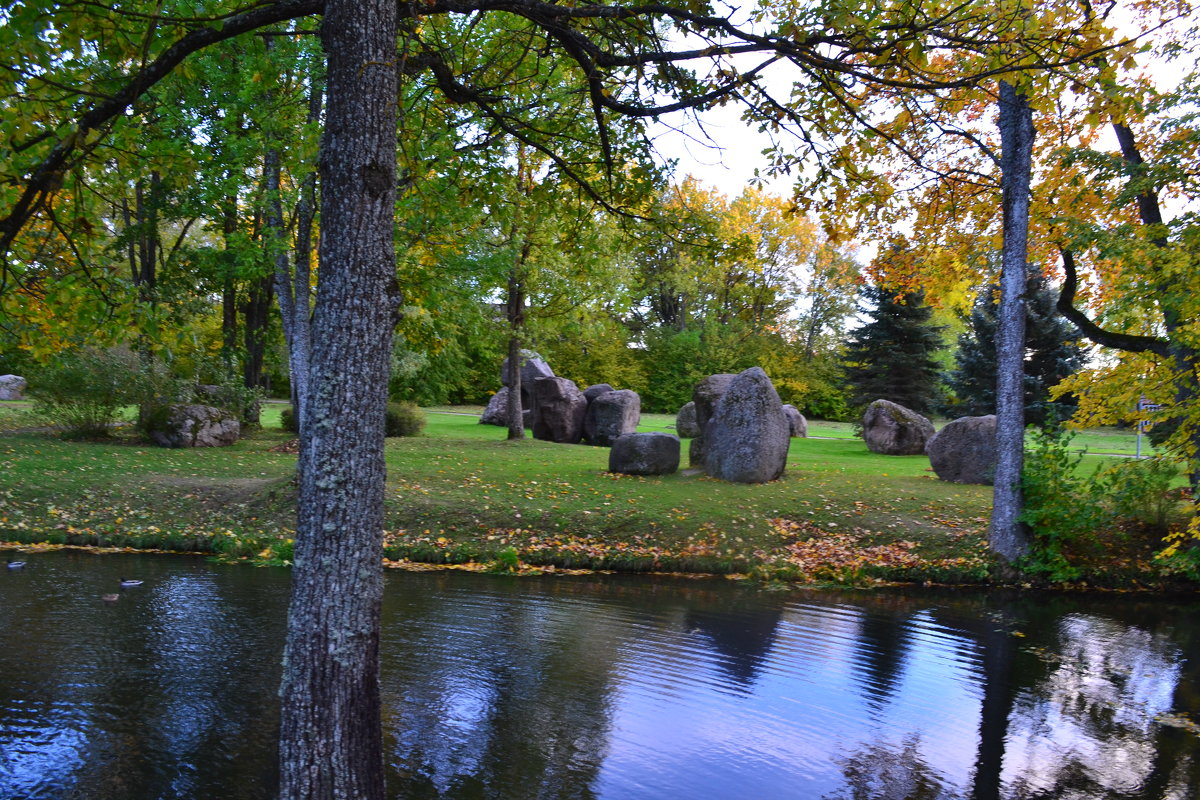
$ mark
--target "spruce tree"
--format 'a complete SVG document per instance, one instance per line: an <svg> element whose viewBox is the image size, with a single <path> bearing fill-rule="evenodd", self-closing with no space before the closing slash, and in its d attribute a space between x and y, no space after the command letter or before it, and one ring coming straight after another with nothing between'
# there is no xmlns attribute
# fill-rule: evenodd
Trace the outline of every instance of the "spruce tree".
<svg viewBox="0 0 1200 800"><path fill-rule="evenodd" d="M1076 402L1070 395L1052 403L1048 391L1060 381L1079 370L1087 359L1076 328L1056 313L1056 291L1047 285L1044 275L1037 273L1030 276L1027 283L1024 378L1025 418L1027 423L1041 425L1068 417L1073 411ZM995 414L997 293L996 286L986 286L980 293L969 317L969 330L959 336L955 367L947 379L953 398L945 410L952 416Z"/></svg>
<svg viewBox="0 0 1200 800"><path fill-rule="evenodd" d="M871 316L871 321L854 331L848 345L846 376L851 389L853 405L860 408L877 399L887 399L922 414L929 414L937 405L941 394L939 380L941 369L934 355L942 348L941 326L931 325L932 309L924 303L924 291L903 293L886 287L867 286L862 293L862 300L870 307L862 309Z"/></svg>

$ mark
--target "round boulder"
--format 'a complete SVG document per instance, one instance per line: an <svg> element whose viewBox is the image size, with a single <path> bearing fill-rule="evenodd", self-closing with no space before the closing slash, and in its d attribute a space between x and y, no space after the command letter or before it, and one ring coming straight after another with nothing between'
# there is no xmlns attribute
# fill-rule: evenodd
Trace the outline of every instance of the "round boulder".
<svg viewBox="0 0 1200 800"><path fill-rule="evenodd" d="M989 485L993 484L996 459L996 415L986 415L960 418L947 424L928 441L925 449L935 472L941 480L952 482Z"/></svg>
<svg viewBox="0 0 1200 800"><path fill-rule="evenodd" d="M873 402L868 406L863 418L863 437L872 452L889 455L916 455L924 453L927 442L935 433L934 426L927 418L907 408L893 402L881 399Z"/></svg>
<svg viewBox="0 0 1200 800"><path fill-rule="evenodd" d="M584 421L584 437L590 445L610 447L618 437L635 432L640 419L640 396L632 390L607 391L594 397L587 406Z"/></svg>
<svg viewBox="0 0 1200 800"><path fill-rule="evenodd" d="M696 407L694 401L690 401L681 408L677 414L675 426L677 435L682 438L693 438L699 436L700 430L697 421Z"/></svg>
<svg viewBox="0 0 1200 800"><path fill-rule="evenodd" d="M788 421L791 437L806 438L808 426L806 418L792 404L784 404L782 407Z"/></svg>
<svg viewBox="0 0 1200 800"><path fill-rule="evenodd" d="M659 432L632 433L621 436L614 441L610 450L609 465L609 472L638 475L657 475L673 473L678 469L681 449L679 438L673 435Z"/></svg>
<svg viewBox="0 0 1200 800"><path fill-rule="evenodd" d="M188 404L176 404L165 407L154 414L150 424L149 433L153 441L161 446L177 448L196 447L218 447L231 445L239 439L240 425L236 417L229 411L211 406Z"/></svg>
<svg viewBox="0 0 1200 800"><path fill-rule="evenodd" d="M727 390L721 397L705 429L705 469L710 476L723 480L742 483L761 483L777 479L784 473L790 442L790 429L776 390L765 372L760 367L753 367L734 377Z"/></svg>

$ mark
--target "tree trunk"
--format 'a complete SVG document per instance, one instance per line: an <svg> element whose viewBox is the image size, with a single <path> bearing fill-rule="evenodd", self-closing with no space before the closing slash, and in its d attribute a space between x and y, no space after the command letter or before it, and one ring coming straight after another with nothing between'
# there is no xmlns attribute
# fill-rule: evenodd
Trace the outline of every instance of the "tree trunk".
<svg viewBox="0 0 1200 800"><path fill-rule="evenodd" d="M320 272L314 313L310 388L300 452L298 521L281 694L281 797L287 800L384 800L379 660L384 479L383 423L394 316L398 304L393 243L396 147L396 4L382 0L328 0L320 35L327 57L328 112L320 156L323 230L319 251Z"/></svg>
<svg viewBox="0 0 1200 800"><path fill-rule="evenodd" d="M237 197L228 196L223 211L223 231L225 251L224 271L222 293L222 358L226 371L230 376L234 374L234 366L237 356L238 322L237 287L235 279L236 267L232 238L237 229Z"/></svg>
<svg viewBox="0 0 1200 800"><path fill-rule="evenodd" d="M251 282L243 309L244 322L243 326L245 355L243 365L243 385L249 389L260 389L263 384L263 368L270 310L273 297L272 277L262 277ZM243 422L254 425L259 425L260 406L257 398L241 410Z"/></svg>
<svg viewBox="0 0 1200 800"><path fill-rule="evenodd" d="M989 541L991 549L1009 568L1029 550L1028 532L1019 518L1023 505L1021 483L1024 449L1024 353L1025 301L1032 152L1035 134L1031 110L1026 97L1005 81L1000 82L999 124L1002 144L1003 242L1000 307L998 311L997 348L997 459L994 484L994 501Z"/></svg>
<svg viewBox="0 0 1200 800"><path fill-rule="evenodd" d="M506 302L506 314L509 327L508 354L508 380L509 392L507 400L506 416L508 424L507 440L524 439L524 409L522 401L521 354L521 336L524 325L524 312L525 296L523 284L515 268L509 273Z"/></svg>
<svg viewBox="0 0 1200 800"><path fill-rule="evenodd" d="M288 347L290 384L292 404L298 429L302 430L308 390L311 347L310 313L310 286L313 233L316 208L317 175L315 171L307 174L302 182L296 211L297 223L294 269L291 276L276 273L276 291L280 298L280 305ZM319 123L323 99L321 84L314 76L310 95L308 121L314 124ZM287 299L287 310L283 309L285 295Z"/></svg>

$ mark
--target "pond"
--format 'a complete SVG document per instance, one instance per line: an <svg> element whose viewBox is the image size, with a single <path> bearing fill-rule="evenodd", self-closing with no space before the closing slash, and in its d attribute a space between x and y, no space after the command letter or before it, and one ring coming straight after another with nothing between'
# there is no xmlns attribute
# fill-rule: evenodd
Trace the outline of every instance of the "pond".
<svg viewBox="0 0 1200 800"><path fill-rule="evenodd" d="M809 798L829 800L868 798L1195 798L1200 782L1200 688L1200 602L1190 598L953 592L771 592L724 580L606 576L519 578L451 573L391 573L387 578L383 641L383 699L390 796L401 798ZM290 572L221 565L194 557L61 551L28 555L26 568L0 572L0 799L273 798L278 681ZM117 590L122 575L144 579L143 585Z"/></svg>

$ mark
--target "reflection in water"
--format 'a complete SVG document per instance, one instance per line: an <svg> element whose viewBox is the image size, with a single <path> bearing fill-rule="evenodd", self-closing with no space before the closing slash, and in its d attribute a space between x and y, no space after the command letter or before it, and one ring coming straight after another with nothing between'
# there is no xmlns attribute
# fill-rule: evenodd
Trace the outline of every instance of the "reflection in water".
<svg viewBox="0 0 1200 800"><path fill-rule="evenodd" d="M1037 652L1048 665L1043 678L1017 698L1009 731L1012 743L1007 752L1004 779L1018 797L1064 797L1131 796L1146 786L1155 765L1157 716L1171 712L1174 690L1179 678L1180 649L1166 637L1108 619L1074 613L1059 620L1057 646Z"/></svg>
<svg viewBox="0 0 1200 800"><path fill-rule="evenodd" d="M534 580L452 574L389 574L384 612L383 695L391 796L409 798L781 798L955 800L1058 798L1195 798L1200 778L1197 737L1177 721L1200 710L1200 641L1192 631L1198 603L960 593L772 594L724 582L595 577ZM194 558L40 553L22 573L0 575L0 800L186 798L255 799L273 797L278 681L289 573L223 566ZM123 572L147 579L113 605L98 602Z"/></svg>

